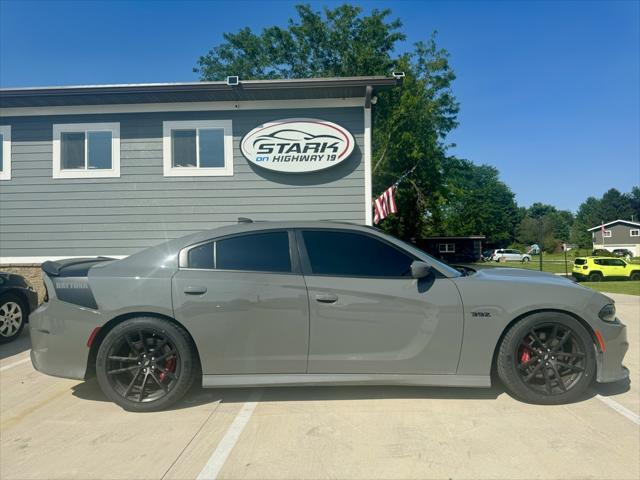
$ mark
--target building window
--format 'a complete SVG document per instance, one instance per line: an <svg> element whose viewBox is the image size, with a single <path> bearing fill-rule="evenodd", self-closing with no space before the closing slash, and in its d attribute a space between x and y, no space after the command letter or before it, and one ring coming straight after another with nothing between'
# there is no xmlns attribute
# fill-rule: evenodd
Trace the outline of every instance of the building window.
<svg viewBox="0 0 640 480"><path fill-rule="evenodd" d="M11 126L0 126L0 180L11 180Z"/></svg>
<svg viewBox="0 0 640 480"><path fill-rule="evenodd" d="M164 176L233 176L233 149L232 122L228 120L204 120L202 121L171 121L163 122L163 150Z"/></svg>
<svg viewBox="0 0 640 480"><path fill-rule="evenodd" d="M630 232L630 236L633 237L640 237L640 229L631 229Z"/></svg>
<svg viewBox="0 0 640 480"><path fill-rule="evenodd" d="M440 243L439 246L439 252L442 253L455 253L455 244L453 243Z"/></svg>
<svg viewBox="0 0 640 480"><path fill-rule="evenodd" d="M609 230L605 230L604 233L604 238L610 238L612 236L612 232Z"/></svg>
<svg viewBox="0 0 640 480"><path fill-rule="evenodd" d="M78 178L107 178L120 176L120 128L119 123L93 123L89 124L54 124L53 129L53 179Z"/></svg>

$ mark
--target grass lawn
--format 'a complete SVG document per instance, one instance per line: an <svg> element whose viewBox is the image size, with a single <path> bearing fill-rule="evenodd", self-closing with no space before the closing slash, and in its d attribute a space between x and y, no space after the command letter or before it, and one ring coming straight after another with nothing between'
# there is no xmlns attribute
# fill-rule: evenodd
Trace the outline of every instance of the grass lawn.
<svg viewBox="0 0 640 480"><path fill-rule="evenodd" d="M582 282L580 284L601 292L635 295L640 296L640 281L605 281L601 282Z"/></svg>
<svg viewBox="0 0 640 480"><path fill-rule="evenodd" d="M502 263L498 262L488 262L476 263L471 266L474 268L489 268L502 267L521 268L533 270L539 270L539 262L534 260L530 262L506 262ZM543 267L542 271L550 273L565 273L565 266L564 262L552 261L547 262L543 260ZM574 264L567 262L567 271L570 275Z"/></svg>

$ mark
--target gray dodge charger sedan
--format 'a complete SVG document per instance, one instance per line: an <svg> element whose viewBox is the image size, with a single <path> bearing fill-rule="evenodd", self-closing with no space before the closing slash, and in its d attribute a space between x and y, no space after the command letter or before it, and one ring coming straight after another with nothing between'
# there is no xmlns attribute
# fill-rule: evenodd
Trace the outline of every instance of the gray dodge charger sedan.
<svg viewBox="0 0 640 480"><path fill-rule="evenodd" d="M31 315L32 361L38 371L57 376L82 380L94 374L107 397L130 411L162 410L181 398L197 378L204 387L364 384L489 387L493 368L511 394L525 401L548 405L577 400L593 381L610 382L629 377L622 361L628 347L625 326L617 319L612 299L558 276L519 269L499 268L461 273L411 245L369 227L327 222L242 223L179 238L119 260L100 258L46 262L42 268L48 299Z"/></svg>

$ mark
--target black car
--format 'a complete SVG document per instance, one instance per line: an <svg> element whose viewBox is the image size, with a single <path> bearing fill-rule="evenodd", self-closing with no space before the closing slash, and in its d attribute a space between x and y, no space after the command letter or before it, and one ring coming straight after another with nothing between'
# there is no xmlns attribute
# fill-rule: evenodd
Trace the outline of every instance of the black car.
<svg viewBox="0 0 640 480"><path fill-rule="evenodd" d="M627 249L614 249L612 253L616 256L621 257L627 258L631 258L633 255L631 251Z"/></svg>
<svg viewBox="0 0 640 480"><path fill-rule="evenodd" d="M22 331L30 313L37 308L38 302L37 293L31 284L20 275L4 272L0 272L0 343L8 342L18 337Z"/></svg>

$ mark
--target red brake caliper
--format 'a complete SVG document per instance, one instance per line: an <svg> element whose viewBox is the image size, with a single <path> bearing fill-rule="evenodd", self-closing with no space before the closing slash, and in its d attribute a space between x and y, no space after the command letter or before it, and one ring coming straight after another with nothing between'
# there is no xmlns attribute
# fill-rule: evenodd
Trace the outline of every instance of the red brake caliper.
<svg viewBox="0 0 640 480"><path fill-rule="evenodd" d="M166 371L170 372L174 372L176 367L176 359L175 357L171 357L166 360L165 365L164 367ZM166 378L167 374L168 373L162 372L159 375L161 383Z"/></svg>
<svg viewBox="0 0 640 480"><path fill-rule="evenodd" d="M523 364L529 361L531 357L531 351L528 346L524 346L521 348L520 357L520 363Z"/></svg>

